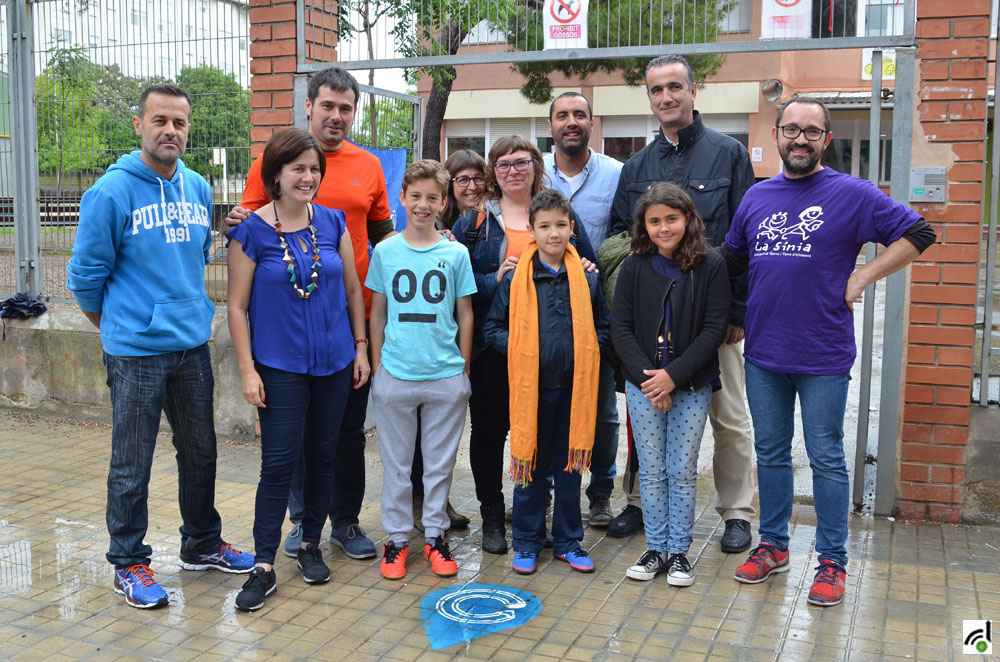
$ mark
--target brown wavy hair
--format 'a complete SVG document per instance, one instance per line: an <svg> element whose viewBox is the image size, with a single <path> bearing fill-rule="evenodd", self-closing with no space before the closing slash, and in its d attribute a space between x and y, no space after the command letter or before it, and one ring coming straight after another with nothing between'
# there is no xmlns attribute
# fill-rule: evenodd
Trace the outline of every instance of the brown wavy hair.
<svg viewBox="0 0 1000 662"><path fill-rule="evenodd" d="M453 178L461 171L470 168L478 170L485 178L486 172L486 161L482 156L473 150L467 149L461 149L451 154L445 162L444 166ZM448 188L448 205L441 215L441 221L445 228L451 229L461 214L454 190L455 184L450 180ZM486 191L484 182L483 196Z"/></svg>
<svg viewBox="0 0 1000 662"><path fill-rule="evenodd" d="M488 163L485 175L486 179L484 200L491 199L498 199L503 195L497 182L495 171L495 164L499 158L516 151L527 151L532 156L534 176L531 188L531 198L536 195L543 189L544 165L541 152L536 145L519 135L503 136L495 142L488 153Z"/></svg>
<svg viewBox="0 0 1000 662"><path fill-rule="evenodd" d="M636 204L632 230L632 251L640 254L655 255L659 250L648 234L645 224L646 213L653 205L660 204L679 210L687 216L688 220L684 235L673 257L677 262L682 273L689 273L703 260L709 249L708 243L704 235L704 223L688 194L676 184L661 182L650 187L640 198Z"/></svg>

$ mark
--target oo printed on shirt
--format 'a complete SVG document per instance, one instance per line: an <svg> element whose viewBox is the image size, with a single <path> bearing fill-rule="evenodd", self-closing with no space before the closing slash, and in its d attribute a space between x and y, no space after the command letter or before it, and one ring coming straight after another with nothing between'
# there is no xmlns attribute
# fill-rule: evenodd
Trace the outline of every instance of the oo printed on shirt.
<svg viewBox="0 0 1000 662"><path fill-rule="evenodd" d="M439 261L436 269L428 270L420 279L412 270L405 268L398 270L392 279L392 295L397 302L404 305L412 302L419 292L425 302L431 305L439 304L444 300L447 288L447 277L443 270L448 267L444 261ZM435 324L437 320L437 313L399 312L398 317L398 322L410 322Z"/></svg>

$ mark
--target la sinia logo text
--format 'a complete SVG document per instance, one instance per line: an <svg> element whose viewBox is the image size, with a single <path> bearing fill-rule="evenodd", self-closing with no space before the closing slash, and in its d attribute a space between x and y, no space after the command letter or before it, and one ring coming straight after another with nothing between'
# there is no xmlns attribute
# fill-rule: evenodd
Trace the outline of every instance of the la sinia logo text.
<svg viewBox="0 0 1000 662"><path fill-rule="evenodd" d="M992 640L991 636L992 624L991 620L963 620L963 654L982 655L992 655Z"/></svg>

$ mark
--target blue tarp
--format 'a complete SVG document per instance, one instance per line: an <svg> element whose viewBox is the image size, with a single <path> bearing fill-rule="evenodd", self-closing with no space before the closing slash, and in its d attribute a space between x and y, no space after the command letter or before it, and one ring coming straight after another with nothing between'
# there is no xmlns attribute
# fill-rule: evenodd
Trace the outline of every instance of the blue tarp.
<svg viewBox="0 0 1000 662"><path fill-rule="evenodd" d="M404 230L406 223L405 211L400 204L399 197L402 186L403 175L407 166L407 150L403 148L391 149L382 149L372 148L360 145L364 149L377 157L381 163L385 178L390 209L392 210L392 218L397 231Z"/></svg>

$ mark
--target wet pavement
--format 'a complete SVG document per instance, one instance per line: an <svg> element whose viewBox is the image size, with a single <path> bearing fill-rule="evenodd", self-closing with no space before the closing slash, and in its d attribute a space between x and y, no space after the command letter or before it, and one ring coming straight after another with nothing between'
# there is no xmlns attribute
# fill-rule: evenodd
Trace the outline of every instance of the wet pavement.
<svg viewBox="0 0 1000 662"><path fill-rule="evenodd" d="M233 609L243 576L180 570L176 473L168 434L160 436L150 486L150 527L146 540L154 549L153 570L170 597L169 607L153 610L131 609L112 590L112 567L103 559L108 546L104 514L110 430L107 426L55 420L2 411L0 415L0 660L57 662L63 660L450 660L701 660L786 661L966 660L962 652L963 619L1000 619L1000 528L903 522L852 515L850 522L848 591L843 604L824 609L805 602L817 560L813 551L815 520L811 506L796 505L791 530L791 571L754 586L736 583L731 576L745 555L724 555L717 544L723 527L712 506L715 496L709 473L701 476L692 550L697 581L690 588L671 588L663 575L648 583L627 580L624 571L644 550L644 536L610 539L600 529L586 528L584 545L598 566L593 574L578 574L544 550L537 573L525 578L510 571L511 557L481 553L477 516L469 529L448 534L460 568L457 578L437 578L419 554L415 531L407 578L399 583L381 579L377 560L356 562L325 542L321 545L334 578L326 585L306 586L291 559L278 555L278 591L258 613L242 614ZM422 620L422 613L433 619L434 596L472 588L470 584L497 584L527 592L542 602L540 614L523 624L435 650ZM260 453L253 444L220 442L217 500L227 542L252 551L251 527ZM380 549L383 540L378 507L381 473L374 443L367 451L368 494L360 520ZM456 470L451 502L470 516L478 510L464 446ZM445 629L455 639L471 638L477 628L454 620ZM525 606L496 603L499 613ZM616 513L624 503L618 494L613 501Z"/></svg>

